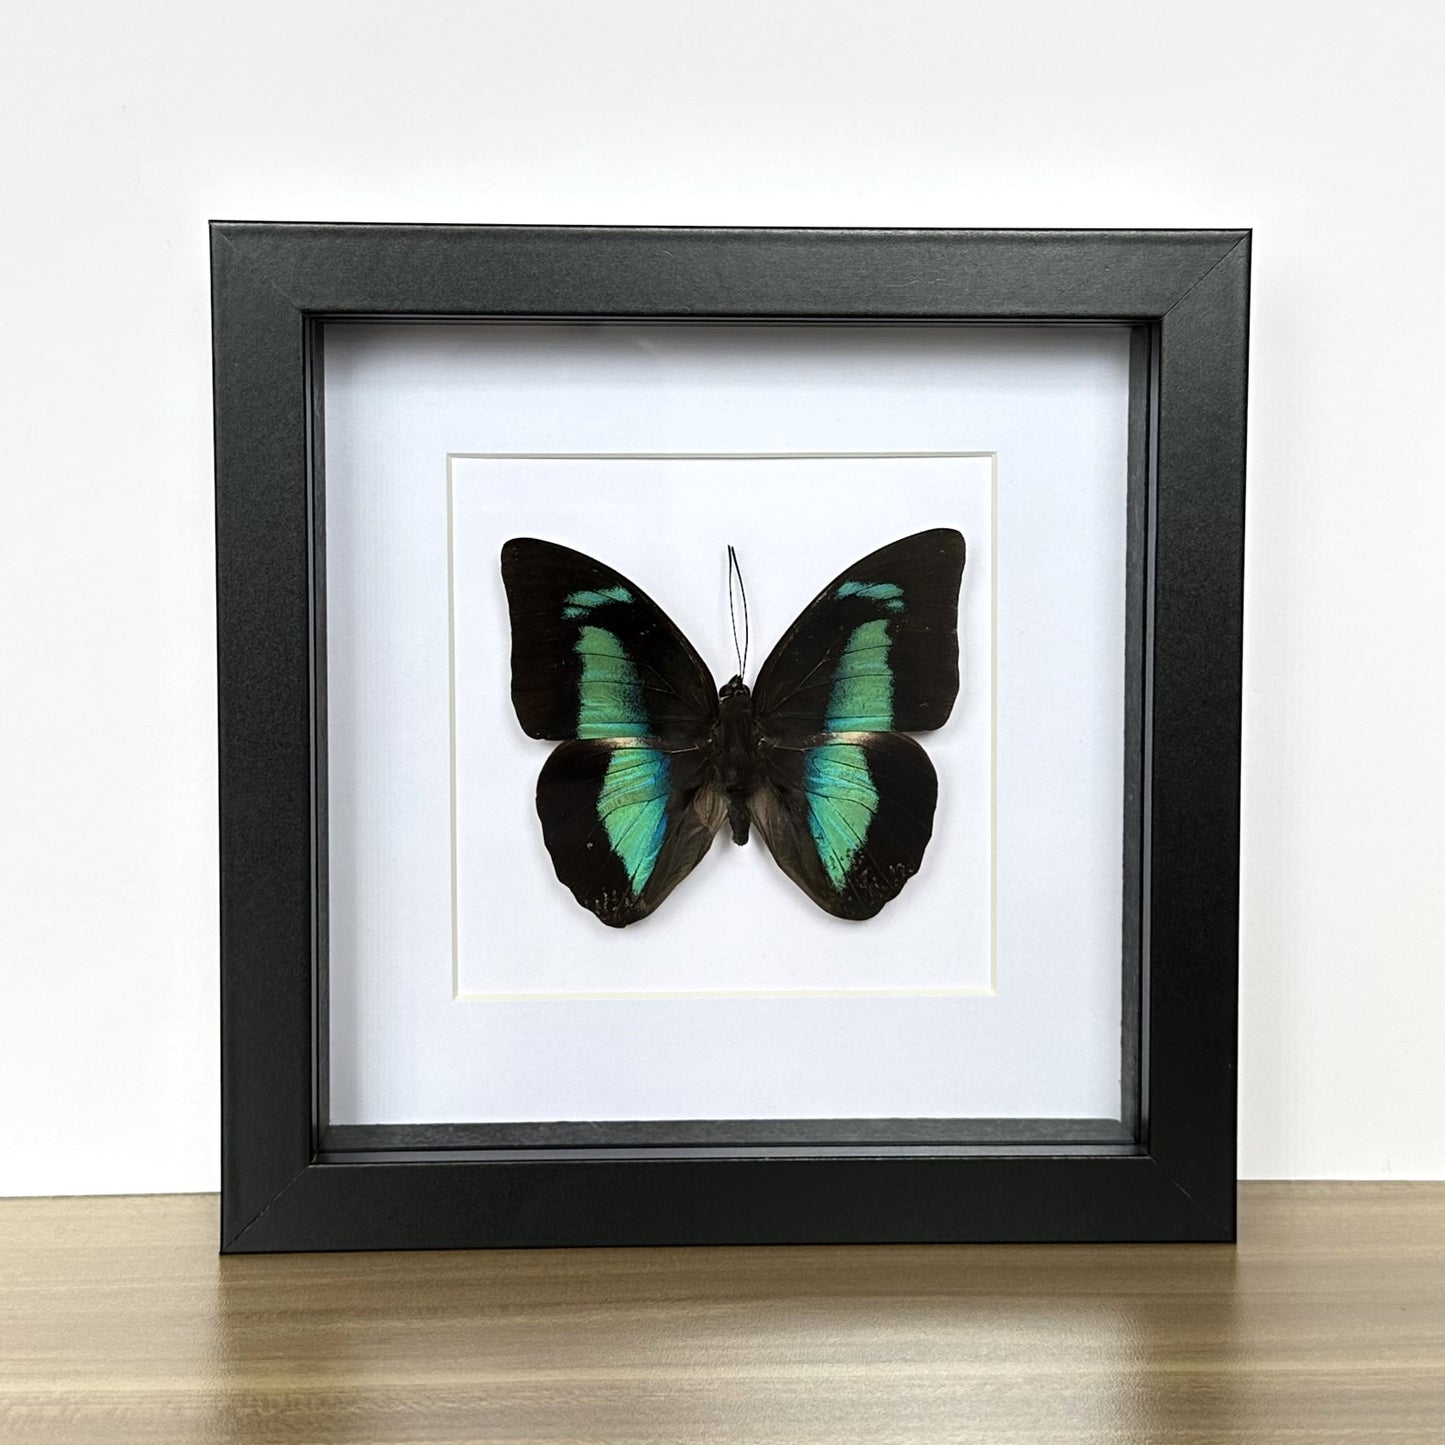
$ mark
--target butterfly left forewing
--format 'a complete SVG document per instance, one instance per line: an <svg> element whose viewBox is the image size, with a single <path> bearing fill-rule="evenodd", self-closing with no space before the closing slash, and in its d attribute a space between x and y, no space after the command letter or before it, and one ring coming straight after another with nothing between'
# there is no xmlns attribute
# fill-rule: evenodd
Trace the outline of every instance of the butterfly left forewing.
<svg viewBox="0 0 1445 1445"><path fill-rule="evenodd" d="M563 743L550 755L539 777L536 799L544 840L559 880L571 890L576 900L609 926L622 927L650 914L706 854L727 810L704 752L696 746L671 744L656 738L580 739Z"/></svg>
<svg viewBox="0 0 1445 1445"><path fill-rule="evenodd" d="M642 589L612 568L581 552L538 539L516 538L503 545L501 563L512 629L512 700L523 729L532 737L550 739L646 737L694 741L706 735L716 720L716 683L700 657L670 618Z"/></svg>
<svg viewBox="0 0 1445 1445"><path fill-rule="evenodd" d="M937 777L927 754L912 738L892 733L855 732L820 735L800 741L765 743L762 750L762 781L750 801L751 818L779 866L816 904L840 918L859 920L875 916L919 869L931 835L937 796Z"/></svg>

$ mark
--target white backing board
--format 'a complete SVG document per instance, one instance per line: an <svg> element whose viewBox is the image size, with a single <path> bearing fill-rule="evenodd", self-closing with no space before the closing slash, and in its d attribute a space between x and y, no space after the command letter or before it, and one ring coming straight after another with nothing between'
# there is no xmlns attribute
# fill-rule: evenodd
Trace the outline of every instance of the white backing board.
<svg viewBox="0 0 1445 1445"><path fill-rule="evenodd" d="M346 324L327 329L326 393L331 1104L335 1123L629 1118L1114 1116L1119 1087L1125 461L1128 346L1123 328L1038 329ZM851 995L484 999L457 992L453 972L447 458L498 453L907 453L988 453L996 456L996 990L950 997ZM809 910L758 848L721 844L646 927L708 908L733 886ZM662 601L722 671L717 554L669 579L618 542L615 561ZM806 566L793 595L754 599L755 647L767 648L800 602L856 555L915 526L901 500L888 526ZM524 799L546 750L512 735ZM754 592L769 585L753 539L745 556ZM931 754L961 745L946 728L923 739ZM922 873L891 907L903 919ZM579 925L597 926L563 894Z"/></svg>
<svg viewBox="0 0 1445 1445"><path fill-rule="evenodd" d="M457 994L477 999L675 994L989 991L993 982L992 458L987 456L738 458L737 457L453 457L450 464L455 867L453 892ZM940 777L940 802L923 870L879 916L863 925L833 918L815 906L775 867L759 839L739 850L723 834L708 858L654 915L624 930L608 929L575 902L553 873L534 806L536 775L551 748L522 733L509 700L509 627L498 562L502 542L516 535L536 536L594 554L644 588L694 642L720 682L737 670L727 595L725 544L734 544L743 565L753 628L750 683L771 646L822 585L859 557L912 532L939 525L958 527L969 550L961 605L960 698L946 726L921 738Z"/></svg>

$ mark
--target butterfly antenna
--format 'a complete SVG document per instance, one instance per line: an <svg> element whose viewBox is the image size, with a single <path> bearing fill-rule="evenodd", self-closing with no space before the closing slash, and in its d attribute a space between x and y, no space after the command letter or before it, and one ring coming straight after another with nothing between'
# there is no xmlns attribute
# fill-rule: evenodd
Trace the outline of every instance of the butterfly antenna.
<svg viewBox="0 0 1445 1445"><path fill-rule="evenodd" d="M745 678L750 642L750 628L746 590L734 547L729 543L728 548L728 590L730 618L740 678ZM736 579L737 596L741 598L742 621L743 625L741 645L739 641L734 585Z"/></svg>

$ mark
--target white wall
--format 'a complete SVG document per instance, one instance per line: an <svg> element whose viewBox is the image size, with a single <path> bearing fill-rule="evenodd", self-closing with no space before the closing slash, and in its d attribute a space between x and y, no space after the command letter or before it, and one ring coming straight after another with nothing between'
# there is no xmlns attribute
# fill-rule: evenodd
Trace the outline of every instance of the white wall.
<svg viewBox="0 0 1445 1445"><path fill-rule="evenodd" d="M1256 248L1249 516L1243 950L1242 1171L1249 1176L1444 1176L1445 828L1441 828L1445 490L1437 433L1445 376L1439 9L1432 3L918 3L908 0L547 3L133 3L16 7L0 48L3 476L0 558L0 1192L202 1190L217 1184L215 778L206 218L839 225L1255 226Z"/></svg>

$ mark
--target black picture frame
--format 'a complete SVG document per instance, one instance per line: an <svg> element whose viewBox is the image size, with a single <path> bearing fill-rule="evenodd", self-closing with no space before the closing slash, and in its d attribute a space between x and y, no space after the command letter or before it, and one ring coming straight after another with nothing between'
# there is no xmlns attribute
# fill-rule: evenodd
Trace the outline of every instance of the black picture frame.
<svg viewBox="0 0 1445 1445"><path fill-rule="evenodd" d="M1234 1239L1240 714L1249 231L749 230L211 223L216 472L222 1012L222 1251L802 1242L1227 1241ZM854 1121L649 1125L338 1128L328 1122L324 513L320 387L323 326L342 319L1062 323L1118 323L1131 327L1128 675L1124 864L1125 1080L1119 1118L1061 1130L1027 1122Z"/></svg>

